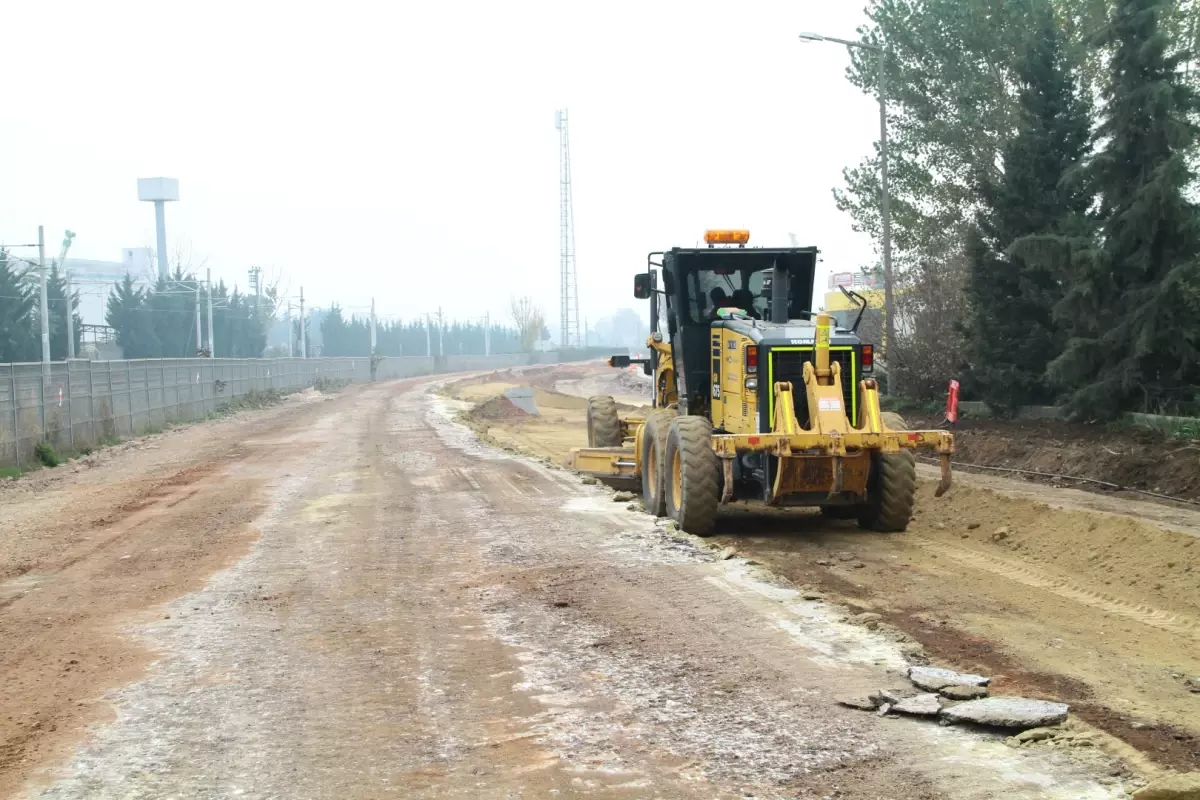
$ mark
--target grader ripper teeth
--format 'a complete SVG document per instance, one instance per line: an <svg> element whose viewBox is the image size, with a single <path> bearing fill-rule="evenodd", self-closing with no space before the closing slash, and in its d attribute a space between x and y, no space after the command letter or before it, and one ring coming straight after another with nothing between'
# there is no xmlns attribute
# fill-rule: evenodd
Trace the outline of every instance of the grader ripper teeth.
<svg viewBox="0 0 1200 800"><path fill-rule="evenodd" d="M654 409L643 418L620 418L611 397L591 397L588 409L588 447L571 451L568 466L613 483L640 481L648 512L672 517L687 531L701 535L711 532L719 505L744 500L787 506L816 506L834 518L856 518L860 526L875 531L903 531L911 519L916 489L914 449L930 451L941 457L941 477L935 495L940 496L950 488L954 435L942 430L909 431L900 420L890 426L880 407L878 386L872 374L874 349L857 338L857 324L843 329L828 314L809 315L817 248L745 249L748 233L723 231L708 242L738 242L738 248L679 249L650 255L654 270L635 277L635 295L651 303L650 357L641 361L617 355L608 363L622 369L638 363L654 378ZM665 317L670 343L664 341L659 322Z"/></svg>

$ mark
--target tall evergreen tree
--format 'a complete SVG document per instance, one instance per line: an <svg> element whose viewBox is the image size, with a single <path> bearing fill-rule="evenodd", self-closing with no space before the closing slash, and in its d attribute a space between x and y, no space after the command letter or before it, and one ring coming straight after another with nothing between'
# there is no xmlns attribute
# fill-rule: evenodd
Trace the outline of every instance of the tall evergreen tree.
<svg viewBox="0 0 1200 800"><path fill-rule="evenodd" d="M39 361L35 321L33 315L34 297L5 250L0 249L0 362Z"/></svg>
<svg viewBox="0 0 1200 800"><path fill-rule="evenodd" d="M81 352L83 319L78 313L79 298L78 292L72 291L68 300L66 280L55 263L51 268L47 276L47 289L51 360L56 361L67 360L70 351L68 347L66 316L68 312L72 315L72 332L74 340L74 349L77 355ZM40 327L40 318L37 323Z"/></svg>
<svg viewBox="0 0 1200 800"><path fill-rule="evenodd" d="M107 302L106 321L115 331L116 341L126 359L161 358L162 350L153 319L153 312L148 302L146 291L137 287L131 276L127 274L121 282L115 284Z"/></svg>
<svg viewBox="0 0 1200 800"><path fill-rule="evenodd" d="M1070 409L1080 416L1106 418L1128 409L1182 408L1195 403L1200 371L1200 213L1184 192L1194 177L1187 162L1197 143L1197 97L1179 69L1187 54L1173 53L1162 23L1170 4L1167 0L1118 0L1098 44L1113 49L1103 96L1103 118L1096 137L1102 145L1088 172L1103 200L1099 211L1100 233L1094 250L1077 254L1059 315L1070 336L1065 351L1051 365L1053 374L1065 388Z"/></svg>
<svg viewBox="0 0 1200 800"><path fill-rule="evenodd" d="M990 404L1012 410L1020 405L1052 402L1055 394L1045 377L1046 366L1061 350L1062 344L1052 312L1063 296L1061 268L1050 255L1058 250L1044 240L1060 236L1089 209L1090 195L1070 175L1086 154L1090 133L1090 109L1049 0L1024 0L1028 21L1013 67L1019 102L1016 132L1002 147L1002 172L998 178L982 172L978 190L984 206L967 247L970 270L968 288L972 309L967 328L974 387Z"/></svg>

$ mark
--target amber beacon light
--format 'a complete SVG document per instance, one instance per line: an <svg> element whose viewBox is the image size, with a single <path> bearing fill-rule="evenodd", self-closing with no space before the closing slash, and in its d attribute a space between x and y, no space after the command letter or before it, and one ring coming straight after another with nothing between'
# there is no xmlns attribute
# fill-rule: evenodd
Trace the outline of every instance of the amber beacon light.
<svg viewBox="0 0 1200 800"><path fill-rule="evenodd" d="M715 244L735 244L744 245L749 242L750 234L749 230L710 229L705 231L705 242L710 245Z"/></svg>

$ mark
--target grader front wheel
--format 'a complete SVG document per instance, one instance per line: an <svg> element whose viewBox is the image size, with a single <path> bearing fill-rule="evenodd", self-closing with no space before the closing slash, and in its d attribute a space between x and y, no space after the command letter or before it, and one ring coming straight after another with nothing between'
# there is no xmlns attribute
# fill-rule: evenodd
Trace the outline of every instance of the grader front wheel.
<svg viewBox="0 0 1200 800"><path fill-rule="evenodd" d="M619 447L623 444L617 406L615 400L610 396L593 396L588 399L587 414L587 427L589 447Z"/></svg>
<svg viewBox="0 0 1200 800"><path fill-rule="evenodd" d="M720 496L718 459L711 446L712 426L706 418L694 416L683 416L675 419L668 434L665 456L667 489L667 513L684 531L701 537L710 534L714 528Z"/></svg>
<svg viewBox="0 0 1200 800"><path fill-rule="evenodd" d="M915 502L916 486L916 466L914 457L909 451L892 454L878 454L873 457L866 502L861 506L858 517L858 526L877 532L904 532L911 519Z"/></svg>
<svg viewBox="0 0 1200 800"><path fill-rule="evenodd" d="M675 412L663 409L652 411L647 415L642 436L642 447L640 457L644 506L649 513L658 517L667 515L664 477L665 473L664 458L668 433L672 420L676 417Z"/></svg>

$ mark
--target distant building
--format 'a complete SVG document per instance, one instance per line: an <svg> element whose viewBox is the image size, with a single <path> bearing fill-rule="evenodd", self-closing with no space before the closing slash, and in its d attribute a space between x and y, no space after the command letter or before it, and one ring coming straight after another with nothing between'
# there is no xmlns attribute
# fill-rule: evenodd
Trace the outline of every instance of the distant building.
<svg viewBox="0 0 1200 800"><path fill-rule="evenodd" d="M839 326L846 327L852 325L857 314L858 304L841 291L841 287L857 293L864 298L869 309L882 309L884 304L883 280L881 276L857 272L843 272L830 275L823 305L824 310L832 314L835 318Z"/></svg>
<svg viewBox="0 0 1200 800"><path fill-rule="evenodd" d="M124 248L121 261L107 261L88 259L66 258L65 266L70 275L74 290L79 294L78 312L85 325L102 325L106 323L107 300L115 283L123 281L127 273L143 288L149 288L153 282L152 272L153 268L152 250L148 248Z"/></svg>

